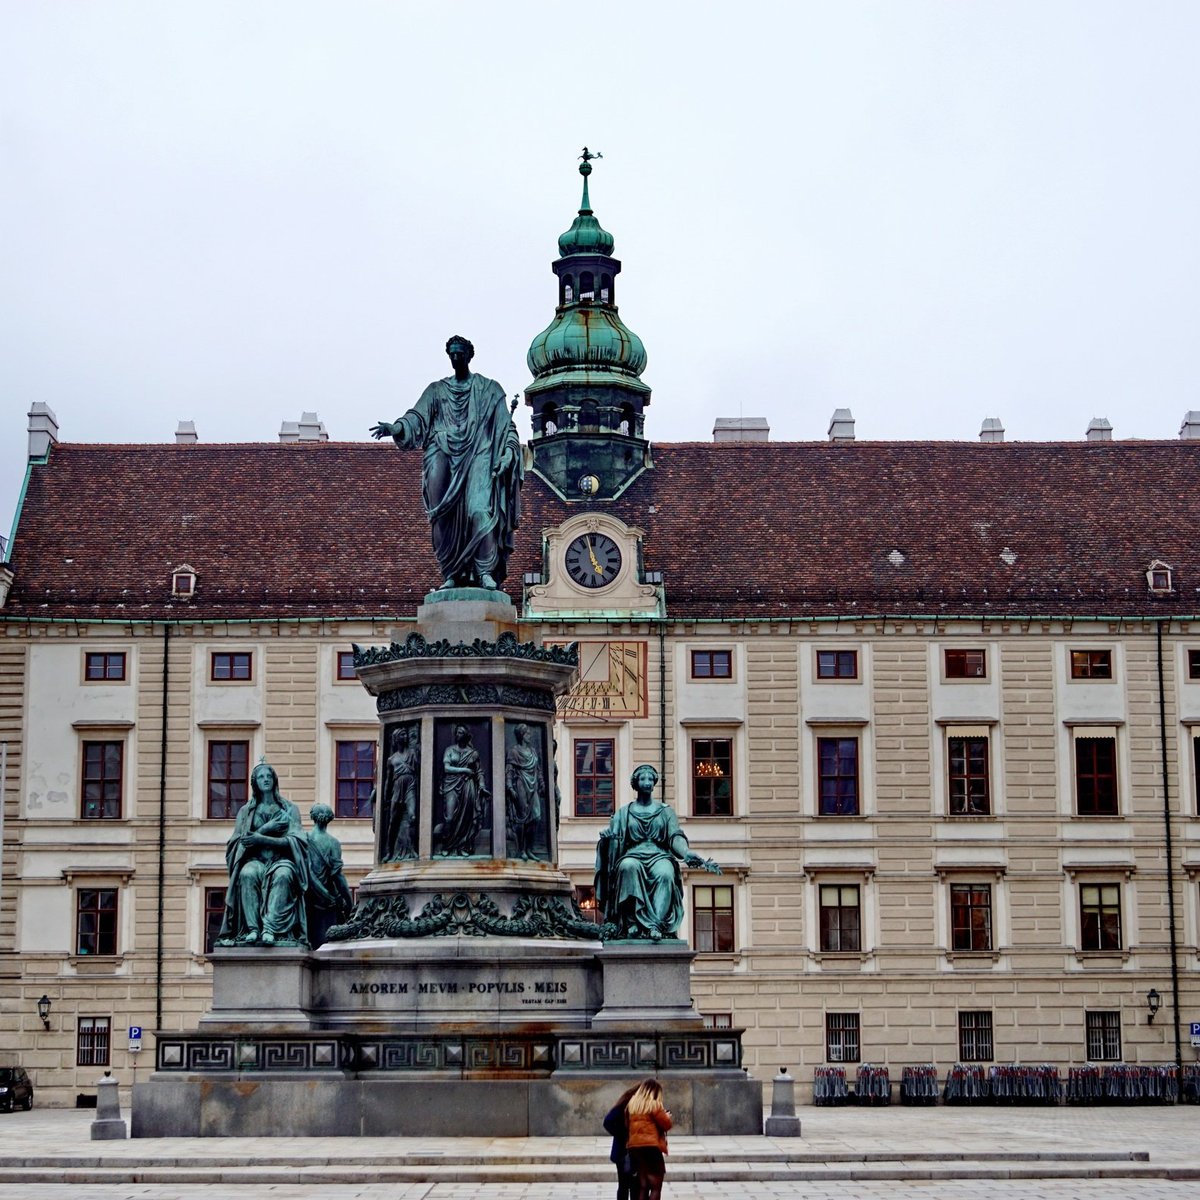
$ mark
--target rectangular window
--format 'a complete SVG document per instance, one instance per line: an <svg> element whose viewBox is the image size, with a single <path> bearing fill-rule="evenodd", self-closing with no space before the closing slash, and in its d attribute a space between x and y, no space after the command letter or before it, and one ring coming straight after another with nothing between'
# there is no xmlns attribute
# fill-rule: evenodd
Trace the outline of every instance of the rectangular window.
<svg viewBox="0 0 1200 1200"><path fill-rule="evenodd" d="M204 891L204 954L212 953L223 923L225 909L226 887L206 887Z"/></svg>
<svg viewBox="0 0 1200 1200"><path fill-rule="evenodd" d="M1071 650L1071 679L1099 679L1110 680L1112 676L1112 659L1111 650Z"/></svg>
<svg viewBox="0 0 1200 1200"><path fill-rule="evenodd" d="M117 888L81 888L76 891L77 913L76 954L80 956L115 956L117 952Z"/></svg>
<svg viewBox="0 0 1200 1200"><path fill-rule="evenodd" d="M615 780L615 741L611 739L576 739L574 743L575 766L574 777L575 815L581 817L611 816L614 810Z"/></svg>
<svg viewBox="0 0 1200 1200"><path fill-rule="evenodd" d="M88 652L85 656L85 680L89 682L106 681L124 681L126 677L126 654L122 652Z"/></svg>
<svg viewBox="0 0 1200 1200"><path fill-rule="evenodd" d="M354 663L354 651L339 651L337 655L336 678L340 681L357 679Z"/></svg>
<svg viewBox="0 0 1200 1200"><path fill-rule="evenodd" d="M1188 655L1188 670L1189 678L1195 680L1200 678L1200 650L1194 649L1189 649L1187 653Z"/></svg>
<svg viewBox="0 0 1200 1200"><path fill-rule="evenodd" d="M856 679L858 675L858 656L855 650L822 650L817 652L817 679Z"/></svg>
<svg viewBox="0 0 1200 1200"><path fill-rule="evenodd" d="M732 953L735 948L734 933L733 886L697 886L692 889L693 907L693 948L698 952Z"/></svg>
<svg viewBox="0 0 1200 1200"><path fill-rule="evenodd" d="M375 786L376 744L374 740L337 741L336 746L336 816L346 818L361 818L370 819L372 815L372 794Z"/></svg>
<svg viewBox="0 0 1200 1200"><path fill-rule="evenodd" d="M826 1016L826 1061L833 1063L855 1063L860 1061L860 1017L858 1013L840 1013L828 1012Z"/></svg>
<svg viewBox="0 0 1200 1200"><path fill-rule="evenodd" d="M859 809L859 739L855 737L822 737L817 740L818 764L819 814L826 816L858 816Z"/></svg>
<svg viewBox="0 0 1200 1200"><path fill-rule="evenodd" d="M706 1029L732 1029L732 1014L727 1012L720 1013L708 1013L702 1014L703 1026Z"/></svg>
<svg viewBox="0 0 1200 1200"><path fill-rule="evenodd" d="M585 919L598 925L603 923L604 918L598 906L594 886L584 885L574 885L574 891L575 899Z"/></svg>
<svg viewBox="0 0 1200 1200"><path fill-rule="evenodd" d="M1075 753L1077 809L1079 816L1118 816L1118 802L1116 764L1116 739L1112 736L1090 736L1076 732Z"/></svg>
<svg viewBox="0 0 1200 1200"><path fill-rule="evenodd" d="M959 1029L959 1061L965 1063L993 1061L993 1028L992 1013L989 1009L980 1011L962 1011L958 1013Z"/></svg>
<svg viewBox="0 0 1200 1200"><path fill-rule="evenodd" d="M1085 951L1118 951L1122 948L1121 927L1120 885L1115 883L1080 884L1081 924L1081 949Z"/></svg>
<svg viewBox="0 0 1200 1200"><path fill-rule="evenodd" d="M93 1067L110 1065L111 1017L79 1017L77 1027L77 1066L86 1066Z"/></svg>
<svg viewBox="0 0 1200 1200"><path fill-rule="evenodd" d="M213 741L208 743L207 814L210 819L234 819L247 800L249 775L249 743L245 741Z"/></svg>
<svg viewBox="0 0 1200 1200"><path fill-rule="evenodd" d="M861 948L860 888L855 885L820 885L819 890L820 928L820 949L824 952L858 952Z"/></svg>
<svg viewBox="0 0 1200 1200"><path fill-rule="evenodd" d="M249 681L252 677L252 656L250 652L213 652L211 656L211 669L210 678L214 681Z"/></svg>
<svg viewBox="0 0 1200 1200"><path fill-rule="evenodd" d="M1089 1062L1108 1061L1121 1061L1120 1011L1085 1011L1086 1031L1086 1054Z"/></svg>
<svg viewBox="0 0 1200 1200"><path fill-rule="evenodd" d="M990 813L989 776L989 741L987 735L958 736L950 735L948 739L949 777L948 781L949 811L951 815L986 815Z"/></svg>
<svg viewBox="0 0 1200 1200"><path fill-rule="evenodd" d="M83 754L81 816L90 819L117 819L121 818L123 770L123 743L119 741L85 741L82 745Z"/></svg>
<svg viewBox="0 0 1200 1200"><path fill-rule="evenodd" d="M991 951L993 947L992 930L992 895L990 886L977 884L951 885L951 946L954 951L975 952Z"/></svg>
<svg viewBox="0 0 1200 1200"><path fill-rule="evenodd" d="M945 675L947 679L986 678L986 651L982 649L945 649Z"/></svg>
<svg viewBox="0 0 1200 1200"><path fill-rule="evenodd" d="M717 739L697 738L692 741L692 772L693 816L731 816L733 811L732 788L732 739Z"/></svg>
<svg viewBox="0 0 1200 1200"><path fill-rule="evenodd" d="M692 650L691 655L691 674L694 679L730 679L732 675L732 656L730 650Z"/></svg>

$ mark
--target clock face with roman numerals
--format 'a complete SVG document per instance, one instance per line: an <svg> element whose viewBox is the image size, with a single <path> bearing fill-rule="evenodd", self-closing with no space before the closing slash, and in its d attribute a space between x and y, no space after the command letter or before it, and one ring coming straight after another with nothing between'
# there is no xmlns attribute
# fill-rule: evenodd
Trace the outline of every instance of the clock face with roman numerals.
<svg viewBox="0 0 1200 1200"><path fill-rule="evenodd" d="M621 567L622 559L620 547L611 537L601 533L586 533L577 537L568 545L565 555L565 565L567 573L574 582L586 588L593 589L605 587L615 579Z"/></svg>
<svg viewBox="0 0 1200 1200"><path fill-rule="evenodd" d="M643 641L587 641L579 643L580 677L570 693L559 700L559 715L566 717L590 717L612 720L624 720L645 717L647 712L646 667L647 643Z"/></svg>

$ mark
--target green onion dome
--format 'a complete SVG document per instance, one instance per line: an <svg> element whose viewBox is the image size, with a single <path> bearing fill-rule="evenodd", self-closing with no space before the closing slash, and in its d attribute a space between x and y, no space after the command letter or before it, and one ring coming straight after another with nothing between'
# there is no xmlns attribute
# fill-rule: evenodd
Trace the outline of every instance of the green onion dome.
<svg viewBox="0 0 1200 1200"><path fill-rule="evenodd" d="M592 171L591 163L585 159L578 169L583 178L583 193L581 206L577 216L569 229L558 238L560 258L576 254L592 254L611 255L614 248L614 237L602 228L592 212L588 191L588 177Z"/></svg>
<svg viewBox="0 0 1200 1200"><path fill-rule="evenodd" d="M643 341L621 321L613 306L582 304L559 308L551 324L533 340L527 355L528 370L536 377L558 369L575 367L610 368L635 376L640 376L648 363Z"/></svg>

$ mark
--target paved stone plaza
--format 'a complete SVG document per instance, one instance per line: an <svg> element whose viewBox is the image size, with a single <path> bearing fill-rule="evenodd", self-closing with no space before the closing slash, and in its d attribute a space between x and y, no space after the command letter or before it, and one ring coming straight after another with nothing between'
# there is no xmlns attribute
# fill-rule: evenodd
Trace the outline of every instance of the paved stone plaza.
<svg viewBox="0 0 1200 1200"><path fill-rule="evenodd" d="M1174 1108L800 1108L805 1136L797 1140L745 1137L672 1139L664 1197L673 1200L804 1198L808 1200L952 1200L969 1194L973 1200L1116 1200L1136 1194L1139 1200L1180 1200L1200 1193L1200 1151L1196 1136L1200 1111L1182 1106ZM89 1141L90 1112L43 1109L0 1117L0 1192L40 1200L185 1200L209 1195L248 1200L489 1200L608 1200L615 1191L604 1138L521 1139L146 1139L112 1142Z"/></svg>

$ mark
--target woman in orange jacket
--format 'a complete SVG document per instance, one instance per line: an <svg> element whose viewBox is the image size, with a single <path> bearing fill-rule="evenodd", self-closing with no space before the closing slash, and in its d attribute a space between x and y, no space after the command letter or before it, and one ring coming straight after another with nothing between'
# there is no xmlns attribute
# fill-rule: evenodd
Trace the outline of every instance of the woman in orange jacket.
<svg viewBox="0 0 1200 1200"><path fill-rule="evenodd" d="M655 1079L647 1079L639 1086L626 1105L626 1117L628 1128L627 1147L637 1171L640 1191L639 1200L660 1200L662 1184L665 1174L664 1156L668 1151L666 1134L672 1125L671 1115L662 1104L662 1088Z"/></svg>

